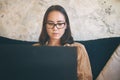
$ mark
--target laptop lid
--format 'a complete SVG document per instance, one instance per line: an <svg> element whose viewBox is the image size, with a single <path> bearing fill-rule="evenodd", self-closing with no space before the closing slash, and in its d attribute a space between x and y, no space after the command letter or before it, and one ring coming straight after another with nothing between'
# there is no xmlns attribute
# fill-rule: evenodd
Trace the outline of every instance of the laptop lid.
<svg viewBox="0 0 120 80"><path fill-rule="evenodd" d="M0 75L0 80L77 80L77 59L76 48L74 47L50 47L46 46L40 47L35 47L28 45L0 45Z"/></svg>

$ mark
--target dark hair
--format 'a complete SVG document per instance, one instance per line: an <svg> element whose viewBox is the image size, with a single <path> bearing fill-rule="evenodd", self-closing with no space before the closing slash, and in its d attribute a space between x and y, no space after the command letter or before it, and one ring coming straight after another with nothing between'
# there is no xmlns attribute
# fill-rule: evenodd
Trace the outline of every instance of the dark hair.
<svg viewBox="0 0 120 80"><path fill-rule="evenodd" d="M70 26L69 19L65 10L62 6L58 5L53 5L49 7L46 12L44 16L42 27L42 29L39 39L39 41L41 45L45 45L45 44L49 39L49 38L46 28L47 19L50 12L54 11L58 11L62 13L64 15L66 23L67 23L67 27L65 31L65 32L61 38L61 45L63 45L67 43L72 44L74 41L72 35L71 37L71 33Z"/></svg>

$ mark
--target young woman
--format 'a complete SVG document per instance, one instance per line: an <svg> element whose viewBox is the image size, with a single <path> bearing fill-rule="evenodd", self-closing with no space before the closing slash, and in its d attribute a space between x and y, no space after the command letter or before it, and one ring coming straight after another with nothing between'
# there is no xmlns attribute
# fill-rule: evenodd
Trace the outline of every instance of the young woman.
<svg viewBox="0 0 120 80"><path fill-rule="evenodd" d="M92 75L91 68L88 55L84 46L85 45L79 44L81 43L74 42L72 35L71 37L71 33L69 19L66 12L62 6L58 5L53 5L49 7L46 12L44 16L43 22L42 29L39 39L39 43L33 45L36 46L72 46L77 47L77 72L78 80L92 80Z"/></svg>

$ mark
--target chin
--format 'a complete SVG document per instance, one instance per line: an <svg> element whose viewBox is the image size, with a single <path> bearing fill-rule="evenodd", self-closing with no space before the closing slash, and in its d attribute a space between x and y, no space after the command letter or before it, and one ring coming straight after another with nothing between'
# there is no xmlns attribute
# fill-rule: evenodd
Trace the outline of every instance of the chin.
<svg viewBox="0 0 120 80"><path fill-rule="evenodd" d="M52 37L52 39L56 40L60 40L61 37Z"/></svg>
<svg viewBox="0 0 120 80"><path fill-rule="evenodd" d="M55 37L51 39L57 40L61 39L59 37Z"/></svg>

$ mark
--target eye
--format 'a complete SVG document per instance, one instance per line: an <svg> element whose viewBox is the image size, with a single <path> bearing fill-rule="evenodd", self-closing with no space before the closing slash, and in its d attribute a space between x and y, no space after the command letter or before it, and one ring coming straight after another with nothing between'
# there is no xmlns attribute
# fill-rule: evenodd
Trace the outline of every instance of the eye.
<svg viewBox="0 0 120 80"><path fill-rule="evenodd" d="M48 25L52 26L53 25L55 24L53 23L48 23Z"/></svg>
<svg viewBox="0 0 120 80"><path fill-rule="evenodd" d="M62 26L64 23L57 23L58 26Z"/></svg>

